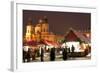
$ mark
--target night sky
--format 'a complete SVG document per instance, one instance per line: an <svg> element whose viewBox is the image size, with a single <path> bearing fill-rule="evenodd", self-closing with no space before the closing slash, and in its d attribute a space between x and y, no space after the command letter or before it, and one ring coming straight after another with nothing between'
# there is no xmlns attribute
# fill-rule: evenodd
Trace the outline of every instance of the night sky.
<svg viewBox="0 0 100 73"><path fill-rule="evenodd" d="M91 14L89 13L83 13L69 12L57 12L53 11L55 12L51 11L41 11L27 10L23 10L23 34L25 34L26 26L30 18L32 19L32 23L34 27L37 23L38 23L39 19L43 18L45 15L47 17L49 25L49 31L55 33L55 34L59 34L62 35L66 33L69 28L72 28L76 30L82 30L80 31L86 30L90 30L91 24Z"/></svg>

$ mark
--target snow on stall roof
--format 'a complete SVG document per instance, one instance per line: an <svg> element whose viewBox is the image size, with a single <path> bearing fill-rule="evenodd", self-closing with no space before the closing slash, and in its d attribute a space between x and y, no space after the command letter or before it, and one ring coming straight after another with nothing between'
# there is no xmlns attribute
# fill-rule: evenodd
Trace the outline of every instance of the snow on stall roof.
<svg viewBox="0 0 100 73"><path fill-rule="evenodd" d="M85 37L82 33L77 31L72 28L70 28L66 36L70 33L70 31L74 32L77 37L81 39L80 40L85 42L86 43L90 43L90 39Z"/></svg>

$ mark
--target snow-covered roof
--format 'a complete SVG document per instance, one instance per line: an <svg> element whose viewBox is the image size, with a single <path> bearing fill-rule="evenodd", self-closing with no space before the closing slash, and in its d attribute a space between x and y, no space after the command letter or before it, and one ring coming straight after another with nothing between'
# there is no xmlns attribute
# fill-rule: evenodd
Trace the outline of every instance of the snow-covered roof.
<svg viewBox="0 0 100 73"><path fill-rule="evenodd" d="M80 40L85 42L86 43L90 43L90 39L85 37L82 33L75 30L71 28L70 28L67 34L66 35L66 36L72 31Z"/></svg>

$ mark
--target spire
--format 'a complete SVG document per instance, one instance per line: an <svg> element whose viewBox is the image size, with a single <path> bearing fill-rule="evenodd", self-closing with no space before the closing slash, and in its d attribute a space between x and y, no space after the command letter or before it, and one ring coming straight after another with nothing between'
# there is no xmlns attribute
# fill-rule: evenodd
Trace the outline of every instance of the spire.
<svg viewBox="0 0 100 73"><path fill-rule="evenodd" d="M32 18L30 16L28 19L28 25L32 25Z"/></svg>
<svg viewBox="0 0 100 73"><path fill-rule="evenodd" d="M48 23L48 21L47 16L44 16L43 21L44 19L44 23Z"/></svg>

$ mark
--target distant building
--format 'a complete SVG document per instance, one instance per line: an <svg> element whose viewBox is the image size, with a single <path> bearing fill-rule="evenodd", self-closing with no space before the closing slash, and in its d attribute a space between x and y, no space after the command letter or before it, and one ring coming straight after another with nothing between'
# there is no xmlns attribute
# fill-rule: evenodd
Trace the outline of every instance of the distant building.
<svg viewBox="0 0 100 73"><path fill-rule="evenodd" d="M32 41L30 40L38 41L38 42L42 40L55 41L56 41L55 38L56 34L55 36L54 33L49 31L49 27L48 20L45 16L44 18L39 20L39 22L35 25L37 26L33 26L32 22L30 20L28 23L26 27L26 31L25 38L26 41Z"/></svg>

